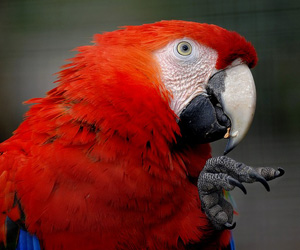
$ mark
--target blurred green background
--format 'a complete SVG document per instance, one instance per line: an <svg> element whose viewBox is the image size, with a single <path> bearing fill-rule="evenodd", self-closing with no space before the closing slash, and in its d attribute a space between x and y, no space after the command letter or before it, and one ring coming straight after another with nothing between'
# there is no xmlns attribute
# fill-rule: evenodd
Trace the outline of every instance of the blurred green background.
<svg viewBox="0 0 300 250"><path fill-rule="evenodd" d="M127 0L42 0L0 0L0 140L5 140L16 129L28 107L21 103L30 98L44 96L44 93L54 87L55 75L61 65L65 64L65 59L72 57L75 53L70 50L78 46L88 44L92 39L93 34L105 31L110 31L124 25L137 25L161 20L178 19L216 24L230 30L235 30L251 41L257 50L259 62L253 73L257 87L257 110L253 124L246 138L229 156L253 166L283 166L287 173L282 179L273 181L271 185L271 192L267 193L260 184L246 185L249 194L245 196L238 190L232 191L238 206L237 227L233 231L238 249L300 249L300 237L298 236L300 227L300 128L300 82L299 78L300 42L300 0L255 0L247 1L229 0L225 1L203 0L155 0L149 1ZM214 155L221 155L225 146L225 141L213 143Z"/></svg>

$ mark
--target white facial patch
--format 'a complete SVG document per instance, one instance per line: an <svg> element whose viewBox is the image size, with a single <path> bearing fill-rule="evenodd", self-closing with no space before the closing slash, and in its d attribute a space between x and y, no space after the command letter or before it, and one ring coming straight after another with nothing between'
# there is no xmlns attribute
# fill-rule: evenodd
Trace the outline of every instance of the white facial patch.
<svg viewBox="0 0 300 250"><path fill-rule="evenodd" d="M214 71L218 55L216 51L206 46L200 44L188 38L184 38L173 41L163 48L155 52L155 56L161 68L161 79L167 89L172 93L173 97L170 104L171 109L179 116L182 111L190 102L193 98L202 93L206 93L205 86L208 80ZM186 43L190 45L191 50L190 54L184 53L185 47L178 49L178 44L186 44Z"/></svg>

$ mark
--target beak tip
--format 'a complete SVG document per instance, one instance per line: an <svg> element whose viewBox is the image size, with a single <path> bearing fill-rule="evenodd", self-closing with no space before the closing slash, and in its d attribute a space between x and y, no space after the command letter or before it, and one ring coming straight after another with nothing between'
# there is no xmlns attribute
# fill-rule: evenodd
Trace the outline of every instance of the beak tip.
<svg viewBox="0 0 300 250"><path fill-rule="evenodd" d="M226 147L223 153L224 156L228 154L232 149L230 149Z"/></svg>
<svg viewBox="0 0 300 250"><path fill-rule="evenodd" d="M226 155L231 151L237 146L237 142L236 144L232 139L233 138L229 138L229 139L226 146L223 154Z"/></svg>

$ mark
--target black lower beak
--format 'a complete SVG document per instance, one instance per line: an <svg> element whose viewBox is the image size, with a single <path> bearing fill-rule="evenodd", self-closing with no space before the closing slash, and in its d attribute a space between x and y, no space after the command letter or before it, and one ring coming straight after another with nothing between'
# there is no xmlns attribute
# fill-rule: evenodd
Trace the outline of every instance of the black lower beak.
<svg viewBox="0 0 300 250"><path fill-rule="evenodd" d="M193 144L195 143L199 144L212 142L220 139L224 137L227 133L228 129L231 125L230 120L225 114L220 106L213 100L205 94L201 94L193 99L180 115L178 124L180 128L182 137L181 138L184 142Z"/></svg>

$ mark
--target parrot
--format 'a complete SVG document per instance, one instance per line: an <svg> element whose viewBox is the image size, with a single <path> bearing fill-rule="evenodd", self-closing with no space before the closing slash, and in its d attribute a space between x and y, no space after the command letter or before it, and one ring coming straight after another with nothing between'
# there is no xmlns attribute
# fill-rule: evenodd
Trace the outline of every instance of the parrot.
<svg viewBox="0 0 300 250"><path fill-rule="evenodd" d="M235 249L231 231L237 225L233 220L234 208L224 197L224 193L237 187L246 193L243 183L260 182L269 191L268 181L282 176L285 171L281 168L262 167L255 168L236 161L226 156L245 136L253 119L256 103L256 90L251 70L258 62L254 46L238 33L210 24L176 20L166 20L148 24L125 26L113 31L96 34L91 44L76 48L77 54L62 67L57 77L56 86L41 98L34 98L24 102L30 106L22 122L10 138L0 144L0 241L3 247L14 249L87 249L124 249L182 249ZM227 139L224 155L213 157L210 143L222 139Z"/></svg>

